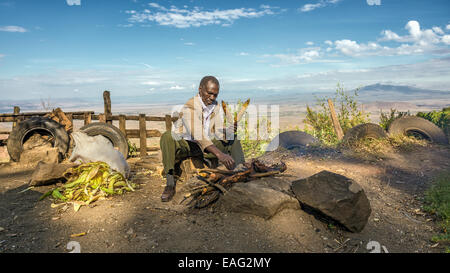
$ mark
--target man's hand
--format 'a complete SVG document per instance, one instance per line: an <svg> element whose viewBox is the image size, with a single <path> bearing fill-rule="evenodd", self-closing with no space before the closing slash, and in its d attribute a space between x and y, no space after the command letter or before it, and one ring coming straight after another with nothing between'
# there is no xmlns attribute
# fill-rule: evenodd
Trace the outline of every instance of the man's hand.
<svg viewBox="0 0 450 273"><path fill-rule="evenodd" d="M235 167L235 162L231 156L227 154L223 153L222 153L218 156L217 156L219 161L224 164L227 169L229 170L233 170Z"/></svg>
<svg viewBox="0 0 450 273"><path fill-rule="evenodd" d="M224 166L229 170L233 170L235 166L235 163L232 157L229 155L222 152L214 145L211 145L207 147L206 146L205 150L214 154L222 164L226 165Z"/></svg>

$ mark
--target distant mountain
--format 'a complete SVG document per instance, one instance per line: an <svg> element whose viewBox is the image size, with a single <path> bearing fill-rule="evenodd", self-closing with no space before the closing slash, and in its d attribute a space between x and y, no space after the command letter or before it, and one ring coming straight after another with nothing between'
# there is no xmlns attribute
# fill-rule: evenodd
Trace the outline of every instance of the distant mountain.
<svg viewBox="0 0 450 273"><path fill-rule="evenodd" d="M450 91L431 90L418 88L409 86L391 85L389 85L377 83L372 85L365 86L360 89L359 88L359 93L362 94L380 92L386 93L387 92L391 92L414 95L419 93L420 94L437 94L441 95L448 94L450 93Z"/></svg>

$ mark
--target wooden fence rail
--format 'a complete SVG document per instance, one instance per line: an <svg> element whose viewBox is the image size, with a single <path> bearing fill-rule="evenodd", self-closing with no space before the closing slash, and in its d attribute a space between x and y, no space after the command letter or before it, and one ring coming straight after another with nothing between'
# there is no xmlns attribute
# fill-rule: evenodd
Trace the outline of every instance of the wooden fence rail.
<svg viewBox="0 0 450 273"><path fill-rule="evenodd" d="M145 114L131 115L113 115L111 111L111 106L110 91L103 91L104 109L104 114L96 114L92 111L63 112L70 121L77 120L83 120L85 125L90 123L94 120L101 122L107 123L112 125L113 120L119 120L119 129L123 132L127 139L136 138L140 138L140 156L144 156L147 155L147 151L152 151L159 150L159 147L147 147L147 138L154 137L160 137L162 133L159 130L146 128L146 122L148 121L165 122L166 130L171 130L172 126L172 122L176 121L179 117L171 117L171 115L159 116L146 116ZM20 112L20 107L14 106L13 113L8 113L0 114L0 122L13 122L13 129L17 123L27 118L38 116L44 116L52 112ZM127 129L126 121L139 121L139 129ZM0 134L10 134L10 131L0 131Z"/></svg>

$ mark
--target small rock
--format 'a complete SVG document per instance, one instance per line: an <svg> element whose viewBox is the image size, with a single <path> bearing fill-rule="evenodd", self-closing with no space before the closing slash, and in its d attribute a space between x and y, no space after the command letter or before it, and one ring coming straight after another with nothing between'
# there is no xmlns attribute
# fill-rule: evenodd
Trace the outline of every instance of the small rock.
<svg viewBox="0 0 450 273"><path fill-rule="evenodd" d="M126 234L131 235L135 232L134 231L131 227L126 233Z"/></svg>
<svg viewBox="0 0 450 273"><path fill-rule="evenodd" d="M46 163L41 161L37 165L35 170L32 175L31 180L29 184L31 186L38 186L47 185L55 183L59 181L65 180L63 174L66 170L72 167L76 166L76 164L66 164L50 163Z"/></svg>
<svg viewBox="0 0 450 273"><path fill-rule="evenodd" d="M0 227L0 232L4 231L5 229L6 228Z"/></svg>

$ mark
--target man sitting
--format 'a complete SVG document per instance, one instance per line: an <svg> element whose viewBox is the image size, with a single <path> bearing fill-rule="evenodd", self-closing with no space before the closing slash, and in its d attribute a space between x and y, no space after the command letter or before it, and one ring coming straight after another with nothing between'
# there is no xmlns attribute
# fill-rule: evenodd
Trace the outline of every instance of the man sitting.
<svg viewBox="0 0 450 273"><path fill-rule="evenodd" d="M212 76L204 76L200 82L198 94L186 102L182 111L183 115L181 119L185 134L179 135L172 131L167 131L160 137L160 144L164 169L163 174L166 178L166 186L162 194L161 198L163 202L170 201L174 195L176 185L174 175L174 171L176 162L180 162L190 157L200 157L206 162L210 159L215 159L224 165L227 169L231 170L245 161L240 141L236 139L227 140L228 133L219 127L223 122L222 117L219 113L220 109L216 100L218 96L220 86L218 80ZM235 130L237 129L233 126L227 130Z"/></svg>

